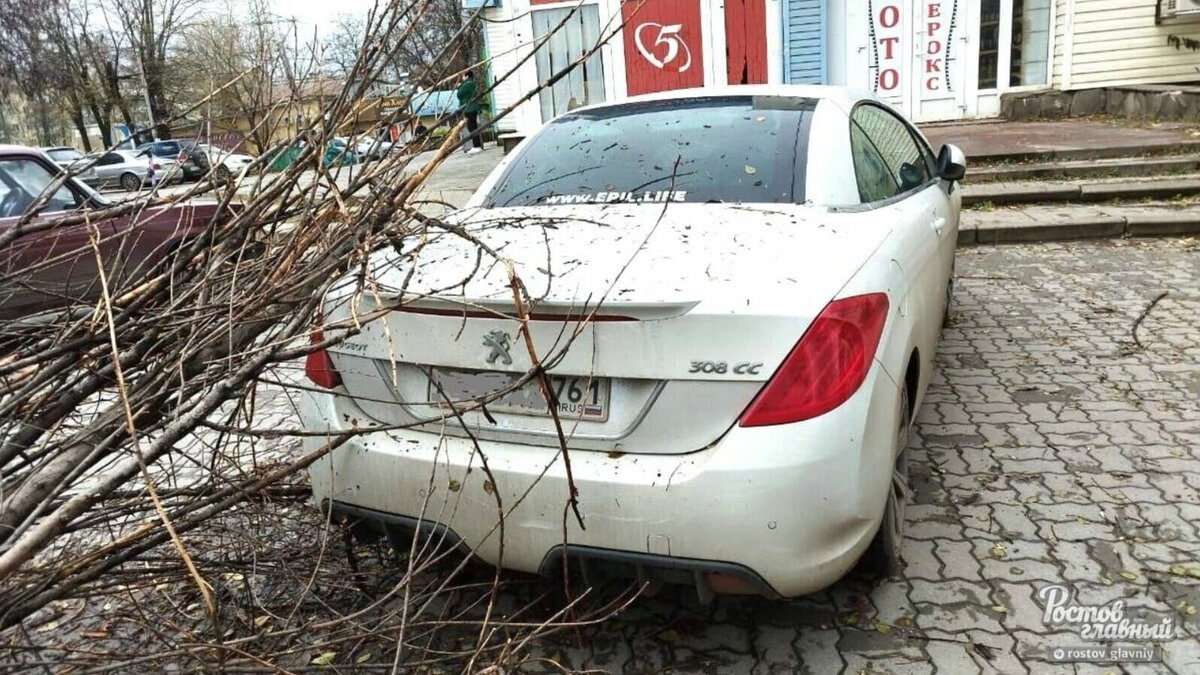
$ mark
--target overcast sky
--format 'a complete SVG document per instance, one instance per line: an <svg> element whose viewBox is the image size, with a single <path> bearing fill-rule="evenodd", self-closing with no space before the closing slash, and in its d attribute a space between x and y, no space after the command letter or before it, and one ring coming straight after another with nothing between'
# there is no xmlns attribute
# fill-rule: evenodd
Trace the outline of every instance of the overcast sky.
<svg viewBox="0 0 1200 675"><path fill-rule="evenodd" d="M301 34L309 34L315 27L322 36L328 33L338 14L366 14L375 4L375 0L272 0L275 13L282 17L293 17L297 20Z"/></svg>

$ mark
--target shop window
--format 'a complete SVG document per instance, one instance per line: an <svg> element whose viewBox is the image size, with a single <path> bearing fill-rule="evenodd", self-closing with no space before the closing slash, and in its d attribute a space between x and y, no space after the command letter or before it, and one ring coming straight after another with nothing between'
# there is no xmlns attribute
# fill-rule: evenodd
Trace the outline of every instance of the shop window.
<svg viewBox="0 0 1200 675"><path fill-rule="evenodd" d="M1001 0L982 0L981 4L980 25L978 89L984 90L996 88L998 79L1001 8Z"/></svg>
<svg viewBox="0 0 1200 675"><path fill-rule="evenodd" d="M1043 85L1048 83L1049 32L1050 26L1051 0L1013 0L1012 11L1012 37L1009 86Z"/></svg>
<svg viewBox="0 0 1200 675"><path fill-rule="evenodd" d="M544 82L561 72L582 55L595 47L600 38L599 10L596 4L561 8L534 10L532 16L535 44L540 44L534 54L538 80ZM601 51L596 51L593 55L549 87L542 89L539 96L543 121L547 121L574 108L604 101L604 67Z"/></svg>
<svg viewBox="0 0 1200 675"><path fill-rule="evenodd" d="M1051 0L981 0L980 15L979 90L1047 84L1049 80L1050 25L1052 8ZM1011 28L1007 44L1002 41L1002 27L1006 21ZM1007 72L1000 72L1002 54L1008 54Z"/></svg>

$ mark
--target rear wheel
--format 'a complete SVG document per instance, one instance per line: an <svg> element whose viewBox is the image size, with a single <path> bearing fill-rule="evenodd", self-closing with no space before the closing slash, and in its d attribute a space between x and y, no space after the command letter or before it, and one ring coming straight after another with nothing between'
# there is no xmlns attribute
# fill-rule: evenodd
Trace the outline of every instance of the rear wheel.
<svg viewBox="0 0 1200 675"><path fill-rule="evenodd" d="M119 183L123 190L130 192L136 192L141 188L142 180L135 173L125 173L120 178Z"/></svg>
<svg viewBox="0 0 1200 675"><path fill-rule="evenodd" d="M900 421L896 439L897 452L883 518L878 531L863 558L863 566L871 573L881 576L893 576L903 571L902 550L907 501L910 493L908 463L909 454L908 445L912 414L910 397L906 386L901 386L899 409Z"/></svg>
<svg viewBox="0 0 1200 675"><path fill-rule="evenodd" d="M229 179L231 175L230 169L226 166L222 164L217 167L215 172L215 176L218 180L225 181Z"/></svg>

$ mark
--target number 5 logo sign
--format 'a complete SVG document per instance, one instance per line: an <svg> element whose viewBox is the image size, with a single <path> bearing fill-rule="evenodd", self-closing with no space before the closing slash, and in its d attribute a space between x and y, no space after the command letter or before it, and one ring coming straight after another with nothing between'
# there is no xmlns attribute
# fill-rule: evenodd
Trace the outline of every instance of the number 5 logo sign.
<svg viewBox="0 0 1200 675"><path fill-rule="evenodd" d="M680 73L687 72L692 64L692 57L691 52L680 33L683 28L682 24L665 25L652 22L647 22L639 25L635 30L635 44L638 51L651 65L661 70L675 61L683 53L683 63L674 69ZM667 46L665 54L660 60L654 53L663 45ZM646 45L646 38L654 34L650 49Z"/></svg>
<svg viewBox="0 0 1200 675"><path fill-rule="evenodd" d="M625 26L622 33L626 86L626 94L630 96L663 91L703 86L705 82L704 37L699 0L624 0L621 4L622 17Z"/></svg>

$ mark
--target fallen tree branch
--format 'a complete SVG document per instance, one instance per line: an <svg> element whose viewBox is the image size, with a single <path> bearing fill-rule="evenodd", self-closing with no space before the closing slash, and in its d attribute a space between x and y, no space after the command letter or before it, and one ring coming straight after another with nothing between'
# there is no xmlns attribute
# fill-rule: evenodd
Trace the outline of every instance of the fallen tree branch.
<svg viewBox="0 0 1200 675"><path fill-rule="evenodd" d="M1138 329L1141 324L1149 314L1157 305L1162 300L1168 296L1169 291L1163 291L1152 300L1134 321L1131 329L1133 340L1139 349L1144 349L1144 345L1141 342L1138 335Z"/></svg>

